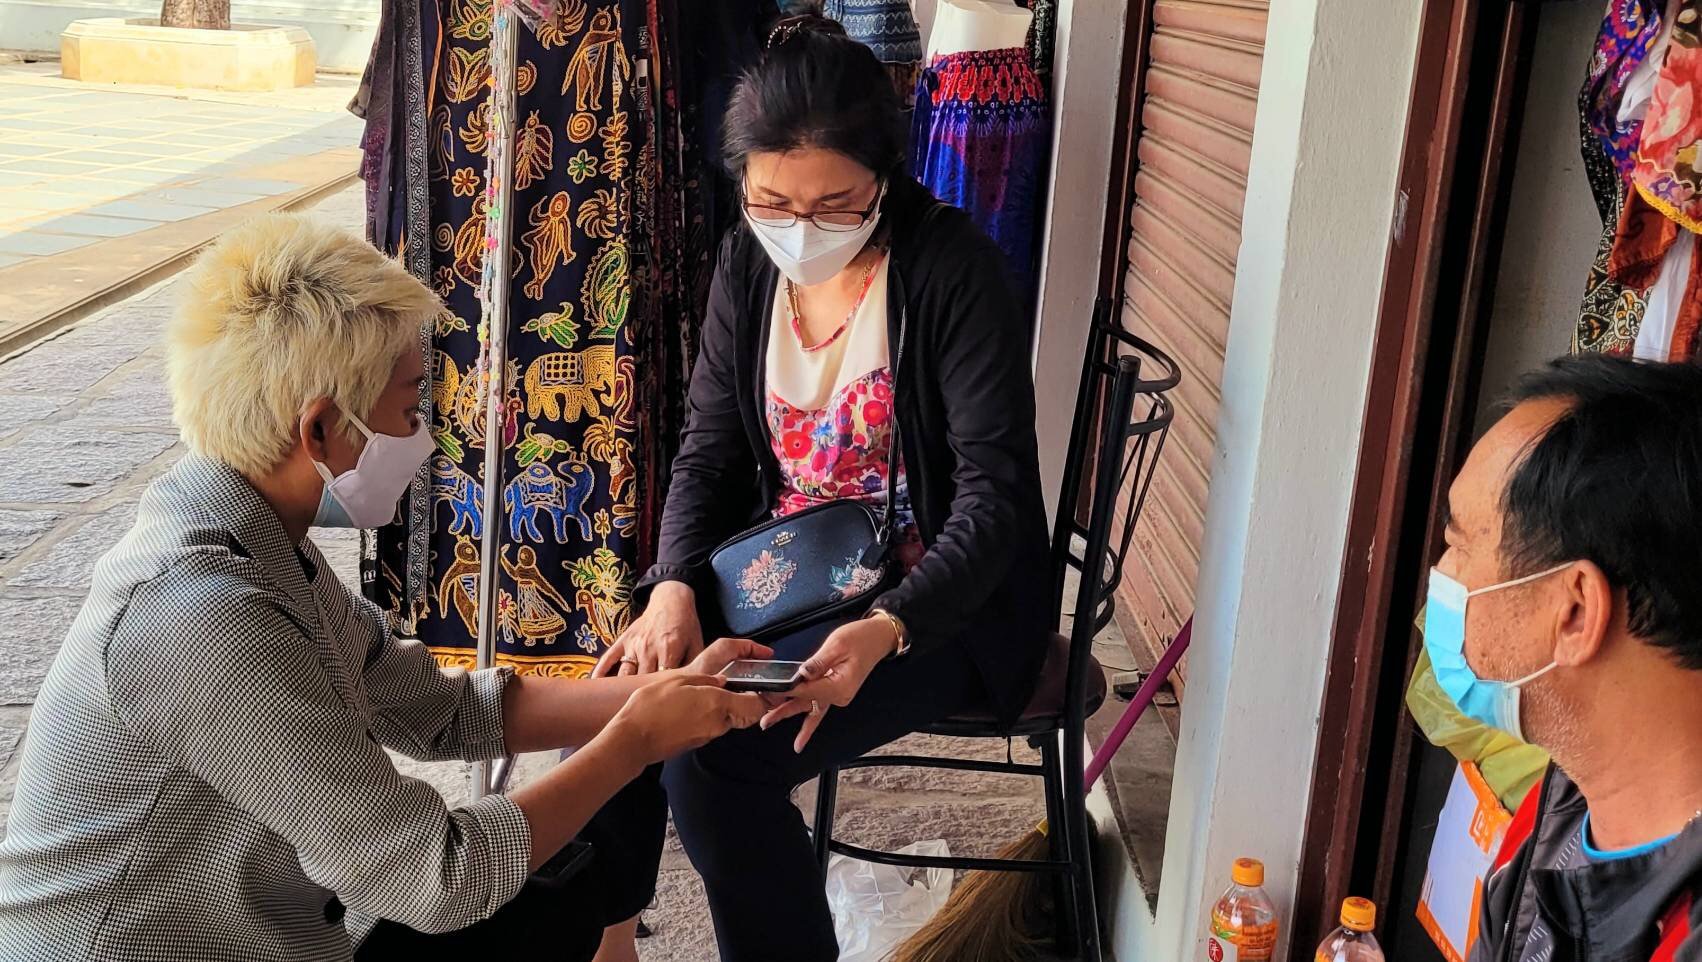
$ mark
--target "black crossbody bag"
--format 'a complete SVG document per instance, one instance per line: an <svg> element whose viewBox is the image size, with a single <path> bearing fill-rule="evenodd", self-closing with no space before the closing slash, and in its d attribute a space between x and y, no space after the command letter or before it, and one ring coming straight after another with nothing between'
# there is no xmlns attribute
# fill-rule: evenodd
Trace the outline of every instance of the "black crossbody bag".
<svg viewBox="0 0 1702 962"><path fill-rule="evenodd" d="M759 524L727 540L710 554L709 567L716 602L728 635L761 641L772 640L817 624L866 614L876 597L898 581L899 572L892 548L897 522L896 504L900 454L900 426L895 406L887 461L888 469L885 501L879 516L866 503L853 499L838 499ZM898 343L892 367L895 386L901 370L907 313L901 312Z"/></svg>

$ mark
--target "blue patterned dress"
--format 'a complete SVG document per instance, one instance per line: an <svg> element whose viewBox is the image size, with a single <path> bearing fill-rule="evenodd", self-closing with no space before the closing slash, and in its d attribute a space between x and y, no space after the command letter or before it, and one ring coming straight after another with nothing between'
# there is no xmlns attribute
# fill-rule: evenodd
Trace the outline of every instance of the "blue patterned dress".
<svg viewBox="0 0 1702 962"><path fill-rule="evenodd" d="M1024 49L966 52L938 57L924 69L918 84L911 139L911 172L941 200L966 210L1007 256L1013 289L1032 304L1037 286L1039 233L1051 139L1050 100Z"/></svg>

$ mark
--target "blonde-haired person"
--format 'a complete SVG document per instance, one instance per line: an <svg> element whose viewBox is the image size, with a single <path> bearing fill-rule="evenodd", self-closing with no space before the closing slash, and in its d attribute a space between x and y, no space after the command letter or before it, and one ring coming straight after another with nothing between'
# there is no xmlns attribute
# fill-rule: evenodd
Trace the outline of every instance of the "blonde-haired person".
<svg viewBox="0 0 1702 962"><path fill-rule="evenodd" d="M200 259L167 340L174 411L191 454L144 494L135 527L97 566L91 591L40 692L24 749L8 836L0 846L0 960L337 960L442 955L466 946L531 948L526 922L547 924L554 958L589 960L600 936L598 868L621 854L598 850L573 878L528 877L564 848L596 810L645 766L759 718L761 701L722 690L711 676L734 657L767 653L747 643L724 643L662 682L519 679L507 671L441 671L419 643L395 639L377 609L341 584L307 536L310 525L368 526L386 521L432 445L414 410L424 370L415 332L441 306L422 285L358 238L299 216L268 216L233 231ZM421 759L474 759L582 745L551 772L523 789L451 810L428 784L398 774L384 747Z"/></svg>

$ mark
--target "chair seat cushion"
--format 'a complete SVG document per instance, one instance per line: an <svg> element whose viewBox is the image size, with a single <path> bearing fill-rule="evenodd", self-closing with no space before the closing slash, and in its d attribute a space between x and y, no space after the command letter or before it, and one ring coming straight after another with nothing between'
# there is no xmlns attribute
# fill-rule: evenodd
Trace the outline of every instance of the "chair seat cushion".
<svg viewBox="0 0 1702 962"><path fill-rule="evenodd" d="M931 734L961 737L996 737L1035 735L1057 730L1063 726L1069 655L1069 639L1053 633L1049 639L1047 652L1034 693L1018 719L1009 725L1002 724L989 710L978 707L927 726L922 730ZM1091 716L1103 703L1107 695L1107 685L1103 669L1090 653L1086 681L1085 716Z"/></svg>

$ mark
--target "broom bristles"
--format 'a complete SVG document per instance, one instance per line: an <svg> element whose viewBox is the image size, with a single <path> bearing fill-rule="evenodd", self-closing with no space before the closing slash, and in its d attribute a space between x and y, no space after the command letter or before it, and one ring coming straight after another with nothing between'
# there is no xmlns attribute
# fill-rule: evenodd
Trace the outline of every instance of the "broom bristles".
<svg viewBox="0 0 1702 962"><path fill-rule="evenodd" d="M1050 932L1048 883L1052 876L1039 872L971 871L930 921L897 948L890 962L1029 962L1037 957ZM998 858L1013 860L1040 860L1050 857L1048 836L1036 829L1000 852Z"/></svg>

